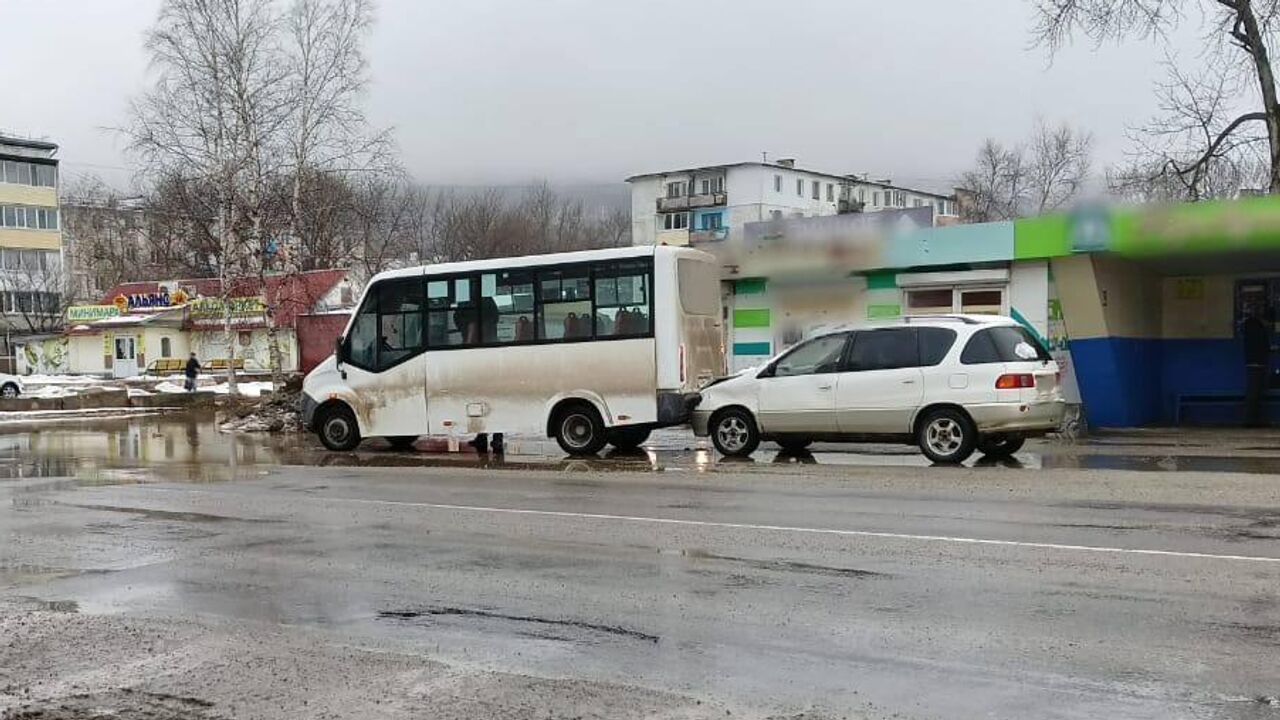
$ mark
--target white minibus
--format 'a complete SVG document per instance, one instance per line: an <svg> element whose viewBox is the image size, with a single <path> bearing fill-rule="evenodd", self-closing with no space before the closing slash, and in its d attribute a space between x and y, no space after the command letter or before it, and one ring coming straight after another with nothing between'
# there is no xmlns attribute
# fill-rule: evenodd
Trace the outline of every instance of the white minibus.
<svg viewBox="0 0 1280 720"><path fill-rule="evenodd" d="M352 450L365 438L381 436L397 448L407 448L421 435L468 436L499 442L503 434L534 434L553 438L571 455L594 455L606 444L631 450L646 440L651 429L687 423L702 385L724 372L724 340L718 267L711 255L686 247L642 246L423 266L380 273L370 280L334 354L309 373L303 385L303 422L331 450Z"/></svg>

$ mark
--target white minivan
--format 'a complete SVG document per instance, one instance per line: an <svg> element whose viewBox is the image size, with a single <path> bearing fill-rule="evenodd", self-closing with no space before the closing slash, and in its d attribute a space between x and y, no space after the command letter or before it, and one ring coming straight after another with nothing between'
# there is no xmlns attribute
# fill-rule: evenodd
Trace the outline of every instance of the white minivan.
<svg viewBox="0 0 1280 720"><path fill-rule="evenodd" d="M1017 451L1028 437L1039 436L1058 428L1066 406L1059 387L1059 366L1032 333L1007 316L963 316L906 318L887 324L826 332L811 337L762 365L707 385L692 416L694 433L711 438L718 451L729 456L749 456L763 439L778 442L785 450L800 451L814 441L901 441L917 444L926 456L937 463L962 463L976 450L991 456L1007 456Z"/></svg>

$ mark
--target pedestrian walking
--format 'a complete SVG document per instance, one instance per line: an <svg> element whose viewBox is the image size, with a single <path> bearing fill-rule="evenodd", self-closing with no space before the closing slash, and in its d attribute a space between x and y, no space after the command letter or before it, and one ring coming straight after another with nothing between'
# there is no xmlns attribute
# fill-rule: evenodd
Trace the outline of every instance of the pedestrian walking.
<svg viewBox="0 0 1280 720"><path fill-rule="evenodd" d="M185 389L190 392L195 391L196 387L196 380L199 374L201 367L195 352L192 352L185 366Z"/></svg>

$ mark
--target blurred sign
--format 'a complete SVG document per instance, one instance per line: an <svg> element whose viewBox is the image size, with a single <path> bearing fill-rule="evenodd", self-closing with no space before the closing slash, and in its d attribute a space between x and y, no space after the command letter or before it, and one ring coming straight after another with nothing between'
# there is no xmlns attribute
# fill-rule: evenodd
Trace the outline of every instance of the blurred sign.
<svg viewBox="0 0 1280 720"><path fill-rule="evenodd" d="M67 322L74 323L91 322L121 315L120 309L115 305L81 305L67 307Z"/></svg>
<svg viewBox="0 0 1280 720"><path fill-rule="evenodd" d="M241 297L239 298L230 298L225 305L221 298L200 298L190 302L190 317L194 320L207 320L222 319L229 314L233 318L259 318L265 316L267 309L264 299L260 297Z"/></svg>
<svg viewBox="0 0 1280 720"><path fill-rule="evenodd" d="M1109 211L1105 207L1097 206L1083 206L1070 214L1070 234L1071 248L1073 252L1091 252L1107 250L1111 240L1110 217Z"/></svg>

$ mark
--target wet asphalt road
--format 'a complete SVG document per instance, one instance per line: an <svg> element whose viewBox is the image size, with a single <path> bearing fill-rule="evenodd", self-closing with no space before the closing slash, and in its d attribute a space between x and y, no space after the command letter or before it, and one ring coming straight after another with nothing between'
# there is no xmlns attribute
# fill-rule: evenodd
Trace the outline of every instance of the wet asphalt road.
<svg viewBox="0 0 1280 720"><path fill-rule="evenodd" d="M917 468L909 454L889 454L885 463L848 462L723 464L699 450L659 452L598 463L425 461L372 451L339 459L296 444L226 439L203 426L134 424L110 433L71 429L8 436L10 479L0 481L0 595L13 613L60 609L64 615L306 634L305 654L339 647L501 673L599 683L601 696L566 712L555 692L536 701L515 693L512 717L623 717L607 698L636 688L663 693L630 708L639 716L792 715L925 718L1280 718L1280 532L1280 458L1267 457L1268 436L1242 472L1140 472L1106 469L1062 469L1030 454L1017 467ZM84 677L74 626L5 652L14 627L0 625L0 710L58 699L57 678ZM300 708L250 700L218 714L219 688L186 688L203 711L221 717L297 717ZM155 669L92 675L98 683L137 684ZM333 716L373 717L355 700ZM492 708L442 717L498 717ZM1182 456L1167 448L1157 451L1176 466ZM386 705L377 716L410 717Z"/></svg>

